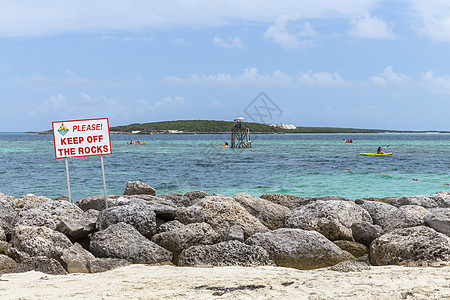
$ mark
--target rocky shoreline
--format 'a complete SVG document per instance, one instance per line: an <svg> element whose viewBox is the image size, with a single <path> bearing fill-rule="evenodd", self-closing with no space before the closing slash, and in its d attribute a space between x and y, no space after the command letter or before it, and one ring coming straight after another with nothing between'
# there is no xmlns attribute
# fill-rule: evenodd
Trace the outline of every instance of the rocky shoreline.
<svg viewBox="0 0 450 300"><path fill-rule="evenodd" d="M156 190L139 181L127 183L124 195L108 195L108 209L105 209L105 197L98 196L83 198L72 204L62 198L54 199L29 194L17 198L0 193L0 274L35 271L51 274L86 273L96 273L134 264L160 264L190 267L233 266L274 266L305 270L328 267L332 270L344 272L369 270L372 266L394 265L416 267L441 267L450 265L450 193L439 193L431 195L377 199L347 199L334 196L310 198L304 198L292 195L267 194L257 197L243 193L228 197L221 195L209 195L201 191L192 191L185 194L169 194L156 196Z"/></svg>

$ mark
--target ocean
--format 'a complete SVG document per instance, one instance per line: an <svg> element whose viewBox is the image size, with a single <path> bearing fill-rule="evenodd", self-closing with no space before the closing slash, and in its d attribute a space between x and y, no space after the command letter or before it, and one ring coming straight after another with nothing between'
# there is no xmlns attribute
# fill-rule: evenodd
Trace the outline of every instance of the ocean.
<svg viewBox="0 0 450 300"><path fill-rule="evenodd" d="M252 134L252 149L222 149L221 145L230 139L228 134L124 135L111 134L112 155L104 156L104 161L107 193L122 195L127 181L139 180L155 188L158 195L168 193L184 193L193 189L230 196L242 191L257 196L266 193L279 193L310 197L334 195L353 199L367 197L389 197L431 194L442 191L450 192L450 134ZM30 193L53 198L67 194L65 159L55 159L52 135L24 133L0 133L0 192L17 197ZM72 201L88 196L104 195L100 157L69 158L69 169ZM375 152L380 145L387 152L393 152L393 156L360 156L359 152ZM147 145L126 145L131 140L147 141ZM352 144L343 142L348 138L354 139Z"/></svg>

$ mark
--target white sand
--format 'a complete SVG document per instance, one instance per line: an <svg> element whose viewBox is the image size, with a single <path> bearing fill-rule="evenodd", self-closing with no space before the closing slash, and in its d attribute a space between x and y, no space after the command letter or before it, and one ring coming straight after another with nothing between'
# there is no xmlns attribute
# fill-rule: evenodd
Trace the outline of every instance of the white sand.
<svg viewBox="0 0 450 300"><path fill-rule="evenodd" d="M365 271L344 273L323 269L305 271L276 267L261 267L253 268L237 267L189 268L165 266L132 265L127 267L96 274L76 274L53 276L34 271L20 274L5 274L0 277L0 299L167 299L345 299L450 299L450 266L438 268L411 268L395 266L375 267ZM236 290L228 290L224 289L242 287ZM218 292L224 295L213 295ZM253 290L247 288L253 286ZM216 290L208 289L212 287Z"/></svg>

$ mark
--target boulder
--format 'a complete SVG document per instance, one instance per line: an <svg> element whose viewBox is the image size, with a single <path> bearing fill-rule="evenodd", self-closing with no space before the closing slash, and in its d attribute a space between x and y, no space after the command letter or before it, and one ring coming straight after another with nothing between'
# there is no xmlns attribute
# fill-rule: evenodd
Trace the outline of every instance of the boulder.
<svg viewBox="0 0 450 300"><path fill-rule="evenodd" d="M356 242L345 240L337 240L333 242L333 243L337 245L337 246L353 255L356 259L364 255L368 254L368 247L362 244Z"/></svg>
<svg viewBox="0 0 450 300"><path fill-rule="evenodd" d="M134 263L149 263L170 262L172 259L172 253L152 242L139 233L133 226L122 222L114 224L104 230L96 232L92 235L90 243L90 252L97 257L104 258L118 258L125 259Z"/></svg>
<svg viewBox="0 0 450 300"><path fill-rule="evenodd" d="M378 225L374 225L368 222L359 222L361 223L356 223L352 224L351 228L352 232L352 235L355 241L368 247L369 247L372 241L381 236L384 232L382 228Z"/></svg>
<svg viewBox="0 0 450 300"><path fill-rule="evenodd" d="M62 260L66 270L70 273L89 273L90 260L95 259L94 255L89 252L83 248L80 244L76 243L70 247L63 250L62 256Z"/></svg>
<svg viewBox="0 0 450 300"><path fill-rule="evenodd" d="M17 263L11 258L6 255L2 254L0 254L0 276L4 273L9 273L11 269L15 268L17 265Z"/></svg>
<svg viewBox="0 0 450 300"><path fill-rule="evenodd" d="M28 194L24 195L19 198L16 198L11 196L7 196L3 194L0 193L0 199L2 199L8 202L14 209L16 211L19 213L22 211L30 209L38 206L44 203L48 202L52 202L55 201L51 199L44 196L37 196L32 194Z"/></svg>
<svg viewBox="0 0 450 300"><path fill-rule="evenodd" d="M170 201L166 201L165 199L153 197L156 199L154 200L144 200L140 197L130 196L125 197L120 197L117 201L117 206L120 206L132 204L143 204L147 205L147 209L154 211L157 217L163 220L168 221L172 220L176 217L177 209L175 205ZM168 203L171 205L164 204L162 203Z"/></svg>
<svg viewBox="0 0 450 300"><path fill-rule="evenodd" d="M350 201L332 200L322 201L324 200L316 200L316 201L299 207L291 211L287 216L285 222L285 226L289 228L295 228L307 230L314 230L322 234L330 240L353 240L351 228L353 223L367 222L372 223L372 219L367 211Z"/></svg>
<svg viewBox="0 0 450 300"><path fill-rule="evenodd" d="M354 201L369 213L374 224L381 226L383 229L387 228L398 211L398 208L390 204L381 202L371 201L365 201L358 199Z"/></svg>
<svg viewBox="0 0 450 300"><path fill-rule="evenodd" d="M35 226L17 225L14 229L10 243L12 247L27 254L32 257L39 256L44 256L55 259L61 262L62 255L64 250L72 246L71 241L63 234L47 227L43 226Z"/></svg>
<svg viewBox="0 0 450 300"><path fill-rule="evenodd" d="M90 273L96 273L103 272L130 265L132 264L128 261L124 259L112 258L95 258L89 260L89 266L88 266Z"/></svg>
<svg viewBox="0 0 450 300"><path fill-rule="evenodd" d="M286 215L290 213L290 209L286 207L272 202L268 200L263 199L244 193L238 193L232 197L239 203L249 212L264 224L268 229L273 230L283 227L283 223Z"/></svg>
<svg viewBox="0 0 450 300"><path fill-rule="evenodd" d="M4 230L1 226L0 228L0 241L6 241L6 235Z"/></svg>
<svg viewBox="0 0 450 300"><path fill-rule="evenodd" d="M226 236L225 240L237 240L241 242L244 242L245 238L244 237L244 231L241 225L231 225L227 237Z"/></svg>
<svg viewBox="0 0 450 300"><path fill-rule="evenodd" d="M158 196L158 198L163 199L164 199L173 203L178 207L186 207L191 205L195 203L198 200L192 200L186 196L180 193L174 193L172 194L165 194Z"/></svg>
<svg viewBox="0 0 450 300"><path fill-rule="evenodd" d="M98 217L97 222L97 230L103 230L109 227L110 225L115 224L122 222L132 225L135 229L145 237L150 238L155 234L157 226L156 221L156 215L154 211L148 205L136 202L128 205L117 206L106 209L101 212Z"/></svg>
<svg viewBox="0 0 450 300"><path fill-rule="evenodd" d="M131 181L126 183L126 188L124 192L124 195L135 195L144 194L154 196L156 195L156 190L150 186L140 181Z"/></svg>
<svg viewBox="0 0 450 300"><path fill-rule="evenodd" d="M37 257L28 258L23 261L14 268L9 271L12 273L22 273L31 271L35 271L44 273L52 275L67 275L67 272L57 260L44 256L39 256Z"/></svg>
<svg viewBox="0 0 450 300"><path fill-rule="evenodd" d="M211 267L209 266L250 266L273 265L273 262L269 259L269 255L266 250L258 246L247 245L238 241L232 240L234 241L227 241L212 245L205 245L193 246L185 250L180 254L179 261L179 266Z"/></svg>
<svg viewBox="0 0 450 300"><path fill-rule="evenodd" d="M380 237L373 241L370 247L370 260L373 265L396 265L419 266L433 266L450 263L450 237L441 233L436 232L434 229L424 226L413 227L397 229Z"/></svg>
<svg viewBox="0 0 450 300"><path fill-rule="evenodd" d="M421 195L402 197L397 198L390 203L398 208L399 207L405 205L416 205L421 206L425 208L450 208L450 192L441 192L431 195Z"/></svg>
<svg viewBox="0 0 450 300"><path fill-rule="evenodd" d="M30 256L30 255L24 252L17 249L10 244L8 244L7 247L7 251L6 255L13 259L17 262L20 263L26 259L31 257Z"/></svg>
<svg viewBox="0 0 450 300"><path fill-rule="evenodd" d="M184 224L205 222L211 225L214 230L220 234L222 241L226 238L232 225L239 225L243 228L245 237L246 238L257 232L263 232L268 231L267 227L262 224L259 220L252 215L234 199L220 195L212 195L199 200L194 205L184 208L180 208L178 215L178 219Z"/></svg>
<svg viewBox="0 0 450 300"><path fill-rule="evenodd" d="M78 200L74 203L84 211L86 211L90 209L95 209L93 210L101 211L106 208L105 200L104 196L90 196ZM117 199L122 196L116 195L107 195L108 207L113 207L117 205Z"/></svg>
<svg viewBox="0 0 450 300"><path fill-rule="evenodd" d="M447 234L445 235L450 236L450 208L436 208L432 209L429 209L427 214L424 218L424 222L429 226L435 230L442 233Z"/></svg>
<svg viewBox="0 0 450 300"><path fill-rule="evenodd" d="M282 205L292 210L293 209L302 205L304 201L309 199L311 198L305 198L293 195L281 194L264 194L259 197L262 199L264 199L272 202L276 204Z"/></svg>
<svg viewBox="0 0 450 300"><path fill-rule="evenodd" d="M14 227L18 221L19 219L18 213L14 210L13 206L8 202L4 200L0 200L0 226L3 230L6 239L9 240L11 236Z"/></svg>
<svg viewBox="0 0 450 300"><path fill-rule="evenodd" d="M210 195L205 192L201 191L190 191L184 194L184 196L188 198L191 201L189 202L193 204L198 200L204 198Z"/></svg>
<svg viewBox="0 0 450 300"><path fill-rule="evenodd" d="M4 241L0 241L0 254L8 255L8 249L9 245L8 242Z"/></svg>
<svg viewBox="0 0 450 300"><path fill-rule="evenodd" d="M275 262L277 266L294 268L303 270L308 269L312 269L330 266L349 259L355 259L352 255L338 247L321 234L319 232L297 229L283 228L264 233L257 233L246 240L246 244L259 246L267 250L271 259Z"/></svg>
<svg viewBox="0 0 450 300"><path fill-rule="evenodd" d="M160 233L153 236L152 241L164 248L172 252L174 256L174 262L177 263L178 257L183 250L188 248L192 246L201 245L207 245L214 244L219 242L219 236L212 228L209 224L205 223L192 223L179 228L175 229L171 231Z"/></svg>
<svg viewBox="0 0 450 300"><path fill-rule="evenodd" d="M169 221L158 226L157 231L157 233L161 233L169 231L178 229L184 227L185 225L177 220L171 220L173 221Z"/></svg>

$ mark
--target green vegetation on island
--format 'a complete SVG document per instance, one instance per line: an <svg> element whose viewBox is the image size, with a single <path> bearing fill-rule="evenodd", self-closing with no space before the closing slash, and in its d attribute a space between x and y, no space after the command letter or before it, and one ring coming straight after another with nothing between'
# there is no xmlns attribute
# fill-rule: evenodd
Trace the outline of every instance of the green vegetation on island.
<svg viewBox="0 0 450 300"><path fill-rule="evenodd" d="M228 133L236 122L226 121L204 120L179 120L177 121L167 121L147 123L138 123L121 126L115 126L110 128L111 133L139 133L143 134L184 133ZM265 124L248 122L243 122L241 126L249 128L251 132L256 133L373 133L386 132L381 130L369 129L342 128L332 127L297 127L294 129L287 129Z"/></svg>

